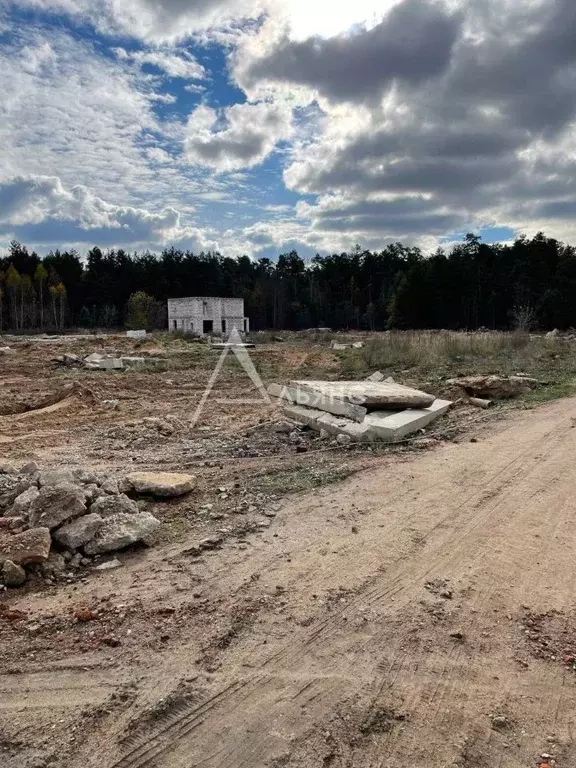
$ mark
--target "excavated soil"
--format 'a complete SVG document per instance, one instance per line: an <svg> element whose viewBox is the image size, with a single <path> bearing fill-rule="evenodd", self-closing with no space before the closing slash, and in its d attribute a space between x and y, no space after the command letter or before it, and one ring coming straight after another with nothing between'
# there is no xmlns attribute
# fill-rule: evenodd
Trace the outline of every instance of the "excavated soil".
<svg viewBox="0 0 576 768"><path fill-rule="evenodd" d="M199 423L191 427L191 417L209 375L212 359L169 349L167 371L114 374L57 368L50 361L62 345L13 343L14 353L0 360L5 404L14 397L28 404L72 380L79 385L59 409L0 416L2 458L15 464L34 458L40 466L81 466L114 473L134 468L191 471L199 477L198 491L179 500L149 505L164 523L155 546L119 554L123 567L102 573L89 569L70 584L35 581L0 598L0 764L9 768L135 768L228 768L324 768L521 768L542 764L568 768L576 765L575 722L576 536L573 467L576 460L575 399L471 423L475 440L426 441L426 451L409 446L384 451L346 450L309 434L275 433L270 424L282 418L274 404L220 404L212 397ZM66 352L139 351L122 339L70 341ZM278 380L282 355L294 361L298 353L256 350L264 367ZM215 394L243 395L237 372L229 371ZM312 361L301 351L302 378L310 368L330 364L319 350ZM214 536L213 548L197 553L197 541ZM91 621L77 621L78 609L86 608ZM143 423L149 416L163 420L162 427ZM430 428L436 434L451 427L451 421Z"/></svg>

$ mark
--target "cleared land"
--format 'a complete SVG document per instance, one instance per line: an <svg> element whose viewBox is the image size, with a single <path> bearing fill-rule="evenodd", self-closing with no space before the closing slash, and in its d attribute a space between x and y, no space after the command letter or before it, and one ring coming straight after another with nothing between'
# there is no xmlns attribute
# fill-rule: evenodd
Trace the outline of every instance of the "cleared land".
<svg viewBox="0 0 576 768"><path fill-rule="evenodd" d="M165 354L167 370L108 373L53 368L49 361L63 346L13 343L14 352L2 358L3 410L0 427L3 457L15 463L34 458L40 466L84 466L109 473L138 469L186 470L198 475L199 487L190 497L149 505L164 523L155 546L121 556L123 568L101 573L88 570L72 583L36 584L4 594L0 616L0 751L2 766L25 766L219 766L386 766L390 768L479 768L536 765L554 757L559 767L575 765L574 582L576 578L573 471L576 454L576 399L567 399L533 408L478 411L461 404L426 436L394 448L343 448L309 434L277 433L272 426L281 418L277 405L217 403L217 398L245 394L243 373L231 362L195 428L189 422L217 356L202 346L166 339L137 345L120 338L67 342L66 351ZM521 404L570 390L576 358L572 342L520 341L511 337L431 337L435 345L460 345L450 354L383 366L382 355L396 356L393 344L432 346L416 336L372 340L364 349L333 353L321 339L264 344L252 355L266 382L381 371L438 395L450 395L442 381L456 374L523 372L551 382ZM39 410L18 413L72 380L78 385L63 401ZM199 538L220 535L221 543L197 557L190 552ZM76 622L72 612L82 605L98 611L97 621ZM143 419L157 417L174 429L169 435Z"/></svg>

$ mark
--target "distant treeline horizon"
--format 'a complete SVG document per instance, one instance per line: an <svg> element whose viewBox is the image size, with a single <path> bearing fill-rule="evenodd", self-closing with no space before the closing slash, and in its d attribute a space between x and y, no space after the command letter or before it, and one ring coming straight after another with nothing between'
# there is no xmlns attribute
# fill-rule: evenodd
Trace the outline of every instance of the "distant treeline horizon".
<svg viewBox="0 0 576 768"><path fill-rule="evenodd" d="M349 330L428 329L474 330L478 328L527 330L576 327L576 248L540 233L531 239L523 236L508 244L484 243L479 236L469 234L448 253L440 249L426 257L419 248L396 243L374 252L356 247L350 252L315 257L306 263L295 251L279 255L278 259L223 256L217 253L195 253L168 248L159 253L130 253L121 249L91 248L84 259L74 250L55 250L43 257L14 241L0 262L0 331L61 330L67 327L112 328L130 324L130 307L151 305L146 322L150 329L166 327L164 305L168 298L191 296L243 297L252 330L278 329L297 330L321 326Z"/></svg>

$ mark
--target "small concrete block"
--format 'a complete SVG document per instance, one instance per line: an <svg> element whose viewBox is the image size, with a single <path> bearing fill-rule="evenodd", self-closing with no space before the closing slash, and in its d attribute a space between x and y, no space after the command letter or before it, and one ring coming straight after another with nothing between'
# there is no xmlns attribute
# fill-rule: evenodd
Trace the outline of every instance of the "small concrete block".
<svg viewBox="0 0 576 768"><path fill-rule="evenodd" d="M384 376L380 371L377 371L372 374L365 379L368 381L370 381L378 383L383 381L385 377Z"/></svg>
<svg viewBox="0 0 576 768"><path fill-rule="evenodd" d="M121 358L102 358L98 363L98 368L104 370L124 370L125 366Z"/></svg>
<svg viewBox="0 0 576 768"><path fill-rule="evenodd" d="M146 338L147 334L147 330L128 330L126 333L127 338L138 339Z"/></svg>

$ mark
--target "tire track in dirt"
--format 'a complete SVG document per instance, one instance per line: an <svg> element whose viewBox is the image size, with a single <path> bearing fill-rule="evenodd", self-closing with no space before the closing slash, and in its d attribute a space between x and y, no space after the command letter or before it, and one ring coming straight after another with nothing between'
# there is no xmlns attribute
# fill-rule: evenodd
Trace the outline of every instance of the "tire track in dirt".
<svg viewBox="0 0 576 768"><path fill-rule="evenodd" d="M354 601L368 601L371 605L403 592L402 605L407 604L411 598L409 587L440 567L447 567L463 555L474 539L475 532L484 526L502 503L498 496L506 486L514 488L539 462L538 457L533 457L528 467L521 465L526 461L534 446L530 444L527 450L511 459L508 463L487 478L426 534L426 542L443 526L457 519L462 509L476 498L476 507L473 513L458 524L455 530L460 533L454 550L454 530L447 531L436 546L432 563L428 562L416 571L412 562L405 568L401 567L391 582L389 574L380 574L368 592L362 592ZM174 737L181 739L203 723L204 708L200 707L182 715L156 736L154 745L150 742L150 752L143 746L114 765L117 768L149 765L164 752L174 746ZM295 645L288 645L268 659L262 666L262 670L278 665L288 666L305 652L309 654L317 647L329 642L335 633L345 628L344 614L352 608L348 605L323 622ZM223 753L208 755L202 763L221 766L242 765L246 748L237 751L233 745L233 751L224 758ZM204 705L211 713L216 706L237 708L240 702L230 700L237 694L235 686L230 686ZM249 687L248 696L254 696L271 678L254 677L250 681L239 684L242 689ZM484 495L487 491L497 501L486 509ZM558 429L557 425L543 437L548 442ZM501 480L495 488L489 488L497 478ZM241 762L228 762L229 758L236 758ZM445 554L444 548L448 545L451 551ZM396 604L393 609L396 613L400 605ZM162 734L170 734L165 739ZM180 765L171 761L170 765ZM541 441L538 449L542 451ZM246 698L244 690L242 699Z"/></svg>
<svg viewBox="0 0 576 768"><path fill-rule="evenodd" d="M432 714L427 717L427 727L432 733L440 726L439 715L443 709L442 728L448 733L454 728L454 712L465 705L468 685L465 679L456 675L459 665L467 650L462 646L458 646L455 651L450 651L435 688L426 696L415 696L412 690L412 697L405 701L405 709L412 711L419 706L432 707ZM485 588L472 604L472 609L476 614L476 618L466 629L466 635L473 638L482 618L482 608L488 604L497 587L499 574L495 568ZM366 766L382 768L387 761L399 757L397 747L400 736L397 730L382 742L367 761ZM550 549L554 534L571 515L573 511L566 512L566 505L560 504L556 515L547 519L540 535L549 542L548 549ZM476 565L488 559L498 562L494 557L496 549L487 542L473 560L472 572ZM540 478L540 486L526 498L531 498L542 493L544 489L561 476L556 474L549 479L545 477ZM468 677L473 676L479 671L480 659L476 653L468 666ZM432 765L434 756L432 746L424 763ZM516 575L522 570L522 563L512 561ZM533 514L528 505L522 505L522 513L525 509L529 512L525 517L529 519ZM562 501L572 497L572 490L568 487ZM504 496L497 504L503 505L508 496ZM509 684L502 691L503 697L507 695ZM522 520L515 517L516 524L521 527ZM450 707L443 708L446 700L450 701ZM509 523L505 519L500 527L506 527ZM535 467L530 470L531 475ZM510 571L506 575L510 578Z"/></svg>

